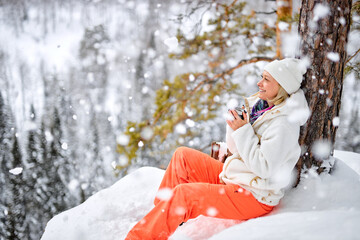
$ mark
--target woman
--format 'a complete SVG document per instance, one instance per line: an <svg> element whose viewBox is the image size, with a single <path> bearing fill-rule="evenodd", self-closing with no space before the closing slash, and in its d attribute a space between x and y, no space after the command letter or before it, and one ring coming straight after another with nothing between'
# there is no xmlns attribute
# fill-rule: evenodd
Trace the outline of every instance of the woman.
<svg viewBox="0 0 360 240"><path fill-rule="evenodd" d="M261 216L268 213L277 205L284 194L284 189L289 183L291 173L300 155L300 147L298 143L300 126L306 122L307 118L308 106L303 92L300 88L302 77L306 70L298 60L289 58L280 61L276 60L265 66L262 78L258 83L259 92L245 100L247 113L243 112L243 119L233 110L228 110L235 118L227 121L226 144L233 155L227 159L224 164L212 158L208 155L187 147L181 147L176 150L165 173L159 189L172 189L172 198L163 200L156 198L154 202L155 206L143 219L136 224L128 234L126 239L167 239L176 229L180 224L200 215L210 216L219 218L244 220Z"/></svg>

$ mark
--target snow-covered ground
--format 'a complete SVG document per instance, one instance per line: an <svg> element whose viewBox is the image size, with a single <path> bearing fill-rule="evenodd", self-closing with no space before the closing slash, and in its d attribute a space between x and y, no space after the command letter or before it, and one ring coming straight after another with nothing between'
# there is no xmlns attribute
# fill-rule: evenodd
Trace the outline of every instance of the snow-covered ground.
<svg viewBox="0 0 360 240"><path fill-rule="evenodd" d="M334 156L341 161L337 161L332 175L326 174L319 176L310 173L305 176L297 188L288 190L280 204L273 212L266 216L246 221L226 220L201 216L188 222L177 229L171 239L210 239L214 240L235 239L331 239L360 239L360 154L335 150ZM133 172L120 180L112 186L97 193L82 204L58 215L49 221L41 240L113 240L124 239L130 228L152 208L155 195L164 171L156 168L144 167Z"/></svg>

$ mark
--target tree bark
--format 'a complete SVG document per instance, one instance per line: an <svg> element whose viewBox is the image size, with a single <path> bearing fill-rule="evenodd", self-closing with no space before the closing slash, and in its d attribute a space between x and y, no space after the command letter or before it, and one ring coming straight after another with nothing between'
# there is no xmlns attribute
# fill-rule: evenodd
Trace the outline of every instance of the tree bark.
<svg viewBox="0 0 360 240"><path fill-rule="evenodd" d="M350 13L352 0L302 0L302 6L300 11L299 32L301 39L301 57L309 60L310 66L305 76L305 80L302 84L311 112L311 114L305 126L302 127L299 141L302 146L303 153L299 160L298 165L299 175L302 168L309 168L315 165L318 173L325 171L331 171L331 163L329 167L324 167L323 163L328 160L333 153L333 149L337 127L337 121L332 120L339 116L344 73L344 68L347 56L346 47L350 25ZM327 156L323 156L319 157L314 150L313 145L318 142L328 144L329 150Z"/></svg>

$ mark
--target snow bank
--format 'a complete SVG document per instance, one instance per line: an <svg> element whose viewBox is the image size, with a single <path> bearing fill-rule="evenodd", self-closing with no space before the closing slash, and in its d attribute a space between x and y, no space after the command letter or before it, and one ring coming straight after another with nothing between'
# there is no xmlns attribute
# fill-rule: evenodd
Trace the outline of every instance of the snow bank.
<svg viewBox="0 0 360 240"><path fill-rule="evenodd" d="M360 218L360 211L355 211L327 210L329 211L301 212L302 213L288 212L267 217L259 218L248 221L230 228L211 238L211 240L220 240L257 239L272 239L276 240L281 239L312 239L317 240L324 239L328 240L347 239L356 239L358 236L357 230Z"/></svg>
<svg viewBox="0 0 360 240"><path fill-rule="evenodd" d="M332 175L325 174L320 176L308 173L296 189L290 189L285 196L281 203L273 212L266 216L242 222L235 220L225 220L201 216L186 223L179 228L171 238L176 240L189 239L197 240L204 239L220 240L225 239L341 239L359 239L358 226L360 219L360 154L341 151L336 151L335 156L344 161L336 161L335 169ZM156 168L145 167L141 168L120 180L109 188L99 192L80 205L56 216L50 220L41 239L46 240L79 240L107 240L124 239L127 233L134 224L152 208L155 195L164 171Z"/></svg>
<svg viewBox="0 0 360 240"><path fill-rule="evenodd" d="M131 226L135 224L150 209L164 171L156 168L145 167L139 169L123 178L109 188L103 190L95 194L82 204L74 208L64 212L56 216L49 221L41 240L108 240L123 239Z"/></svg>
<svg viewBox="0 0 360 240"><path fill-rule="evenodd" d="M340 159L355 171L360 175L360 157L359 159L360 154L358 153L350 152L346 151L342 151L336 150L334 153L334 157Z"/></svg>

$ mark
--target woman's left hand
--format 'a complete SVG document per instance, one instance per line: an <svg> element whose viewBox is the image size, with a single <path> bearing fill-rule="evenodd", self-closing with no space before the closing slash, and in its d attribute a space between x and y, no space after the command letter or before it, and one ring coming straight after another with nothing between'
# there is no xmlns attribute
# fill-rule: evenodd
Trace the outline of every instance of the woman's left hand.
<svg viewBox="0 0 360 240"><path fill-rule="evenodd" d="M232 120L226 120L227 124L235 131L239 128L243 126L248 123L247 116L247 115L244 110L242 113L243 118L244 116L244 120L240 118L240 117L235 110L229 110L229 113L233 115L234 117L234 119Z"/></svg>

